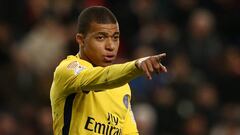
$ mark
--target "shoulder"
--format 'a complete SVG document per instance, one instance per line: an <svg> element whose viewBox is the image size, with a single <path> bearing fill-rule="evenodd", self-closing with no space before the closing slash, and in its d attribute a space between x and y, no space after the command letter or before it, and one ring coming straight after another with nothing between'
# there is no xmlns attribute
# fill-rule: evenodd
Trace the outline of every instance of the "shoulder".
<svg viewBox="0 0 240 135"><path fill-rule="evenodd" d="M79 59L74 56L68 56L66 59L62 60L58 66L57 67L55 71L55 74L62 74L60 75L72 74L76 75L80 73L80 72L86 68L86 67L82 61L82 60Z"/></svg>

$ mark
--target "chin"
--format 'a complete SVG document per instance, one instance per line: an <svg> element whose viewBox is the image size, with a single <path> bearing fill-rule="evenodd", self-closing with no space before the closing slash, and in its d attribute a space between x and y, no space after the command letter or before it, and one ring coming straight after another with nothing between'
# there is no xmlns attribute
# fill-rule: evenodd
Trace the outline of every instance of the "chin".
<svg viewBox="0 0 240 135"><path fill-rule="evenodd" d="M114 63L110 62L112 63L104 63L100 65L103 67L104 67L112 65Z"/></svg>
<svg viewBox="0 0 240 135"><path fill-rule="evenodd" d="M104 67L109 66L113 64L113 61L103 61L99 62L92 65L97 66Z"/></svg>

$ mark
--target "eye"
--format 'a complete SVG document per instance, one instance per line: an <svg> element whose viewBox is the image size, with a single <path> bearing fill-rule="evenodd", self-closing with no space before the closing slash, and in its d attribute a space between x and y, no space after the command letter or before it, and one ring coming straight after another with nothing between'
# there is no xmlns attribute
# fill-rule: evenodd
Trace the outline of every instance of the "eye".
<svg viewBox="0 0 240 135"><path fill-rule="evenodd" d="M105 36L103 35L97 35L95 38L99 41L101 41L105 39Z"/></svg>
<svg viewBox="0 0 240 135"><path fill-rule="evenodd" d="M113 40L115 41L119 40L119 35L115 35L114 37L113 35Z"/></svg>

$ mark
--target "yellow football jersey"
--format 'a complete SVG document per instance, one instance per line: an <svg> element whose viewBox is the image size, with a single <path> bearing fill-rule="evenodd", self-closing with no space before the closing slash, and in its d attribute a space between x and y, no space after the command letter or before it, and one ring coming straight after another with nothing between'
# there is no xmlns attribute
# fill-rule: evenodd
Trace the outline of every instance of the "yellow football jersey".
<svg viewBox="0 0 240 135"><path fill-rule="evenodd" d="M54 77L50 93L51 104L52 108L53 124L54 135L126 135L138 135L136 124L132 113L130 103L131 97L131 93L128 82L142 73L135 65L135 61L129 62L122 64L116 64L105 67L93 67L92 64L81 59L77 56L69 56L59 64L54 73Z"/></svg>

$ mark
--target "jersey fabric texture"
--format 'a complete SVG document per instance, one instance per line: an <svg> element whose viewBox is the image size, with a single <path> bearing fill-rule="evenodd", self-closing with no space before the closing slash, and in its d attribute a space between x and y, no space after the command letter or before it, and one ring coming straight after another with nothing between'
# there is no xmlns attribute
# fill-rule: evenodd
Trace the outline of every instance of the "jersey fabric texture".
<svg viewBox="0 0 240 135"><path fill-rule="evenodd" d="M128 62L123 64L116 64L105 67L93 67L92 64L84 60L80 59L78 55L74 56L70 55L59 64L54 73L54 77L50 93L53 121L53 127L54 135L126 135L138 135L136 124L132 112L130 102L131 96L130 86L126 83L143 73L135 65L135 61Z"/></svg>

